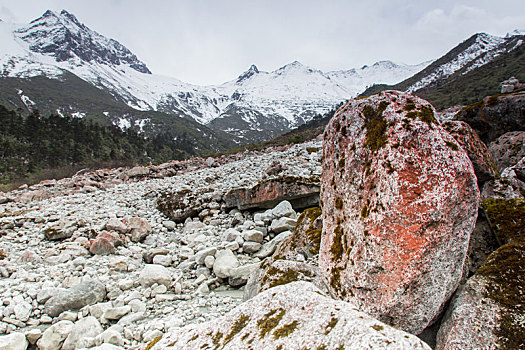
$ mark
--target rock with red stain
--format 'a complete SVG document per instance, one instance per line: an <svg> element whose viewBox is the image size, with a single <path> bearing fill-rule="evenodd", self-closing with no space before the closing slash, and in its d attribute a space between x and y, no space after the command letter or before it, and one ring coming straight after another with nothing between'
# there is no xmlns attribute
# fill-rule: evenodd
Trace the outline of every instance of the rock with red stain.
<svg viewBox="0 0 525 350"><path fill-rule="evenodd" d="M232 190L224 196L224 202L228 208L236 207L240 210L244 210L254 208L272 208L282 201L287 200L291 203L294 209L302 209L318 205L319 199L319 177L313 177L307 178L303 177L285 176L284 177L268 179L250 188L243 188Z"/></svg>
<svg viewBox="0 0 525 350"><path fill-rule="evenodd" d="M116 233L110 232L103 232L98 234L96 238L90 241L90 245L89 250L91 254L98 255L109 255L115 253L115 248L123 244L123 242L120 237Z"/></svg>
<svg viewBox="0 0 525 350"><path fill-rule="evenodd" d="M152 227L145 219L138 217L133 217L129 219L128 228L131 235L131 240L134 242L140 242L144 240L152 231Z"/></svg>
<svg viewBox="0 0 525 350"><path fill-rule="evenodd" d="M478 180L478 183L481 187L483 183L496 177L499 173L497 165L487 147L481 140L474 130L465 122L453 120L450 120L443 123L445 129L467 153L474 167L474 170ZM448 144L452 147L455 145Z"/></svg>
<svg viewBox="0 0 525 350"><path fill-rule="evenodd" d="M321 201L323 214L323 230L320 249L319 265L328 280L333 296L355 302L359 309L387 323L417 335L430 324L439 313L460 282L467 253L469 238L476 222L479 194L473 167L466 153L442 127L436 118L434 108L427 101L405 93L391 91L381 93L366 99L352 100L340 109L326 128L324 136Z"/></svg>

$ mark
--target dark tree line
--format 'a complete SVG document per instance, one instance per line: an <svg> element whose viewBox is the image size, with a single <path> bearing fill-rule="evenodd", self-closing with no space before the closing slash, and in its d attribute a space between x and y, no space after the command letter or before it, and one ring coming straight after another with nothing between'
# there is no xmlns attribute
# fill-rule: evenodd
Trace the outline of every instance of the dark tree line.
<svg viewBox="0 0 525 350"><path fill-rule="evenodd" d="M164 134L150 140L145 139L132 130L123 131L115 126L103 126L93 122L80 119L55 115L44 117L35 112L25 117L0 105L0 184L7 184L16 180L28 178L45 170L56 168L64 168L95 167L108 164L115 166L124 165L158 163L172 159L180 159L186 157L188 152L178 149L170 134Z"/></svg>

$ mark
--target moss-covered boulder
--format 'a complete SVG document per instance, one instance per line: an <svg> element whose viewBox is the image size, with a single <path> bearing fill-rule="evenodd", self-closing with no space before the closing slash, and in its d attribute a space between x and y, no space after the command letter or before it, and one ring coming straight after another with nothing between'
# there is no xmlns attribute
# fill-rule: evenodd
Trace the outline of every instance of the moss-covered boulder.
<svg viewBox="0 0 525 350"><path fill-rule="evenodd" d="M406 93L389 91L366 98L350 101L337 112L325 129L323 147L321 203L323 219L323 228L318 264L329 281L331 293L344 300L355 302L360 309L381 320L417 335L436 318L459 284L462 277L470 236L476 221L479 197L477 181L472 164L466 152L436 119L434 109L427 101Z"/></svg>
<svg viewBox="0 0 525 350"><path fill-rule="evenodd" d="M300 254L306 258L310 258L318 254L321 240L322 222L322 213L320 207L313 207L305 210L299 217L292 236L280 244L273 256L274 259L286 259L295 260L298 254Z"/></svg>
<svg viewBox="0 0 525 350"><path fill-rule="evenodd" d="M357 310L352 304L332 299L308 282L295 282L273 288L238 306L223 317L203 323L189 325L171 330L152 346L150 350L171 349L300 349L398 349L431 350L426 344L414 336L386 325Z"/></svg>
<svg viewBox="0 0 525 350"><path fill-rule="evenodd" d="M519 240L525 240L525 199L486 199L482 200L481 205L485 212L491 227L500 243L503 244Z"/></svg>
<svg viewBox="0 0 525 350"><path fill-rule="evenodd" d="M464 286L458 290L443 320L437 339L437 350L468 349L502 349L509 350L525 348L525 284L525 243L522 239L502 246L489 256L486 262Z"/></svg>

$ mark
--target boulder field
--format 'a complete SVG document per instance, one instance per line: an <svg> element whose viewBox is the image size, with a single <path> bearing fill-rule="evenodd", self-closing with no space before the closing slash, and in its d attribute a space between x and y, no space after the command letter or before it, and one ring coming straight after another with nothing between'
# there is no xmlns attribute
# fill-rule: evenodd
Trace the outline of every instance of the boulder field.
<svg viewBox="0 0 525 350"><path fill-rule="evenodd" d="M0 195L0 348L5 349L92 349L96 350L221 349L525 349L524 311L525 159L519 111L521 94L496 96L442 118L427 101L405 93L390 91L349 101L333 116L322 137L307 143L212 158L199 158L154 166L80 172L70 179L46 181ZM508 111L502 126L497 126L497 112ZM482 113L496 113L485 119Z"/></svg>

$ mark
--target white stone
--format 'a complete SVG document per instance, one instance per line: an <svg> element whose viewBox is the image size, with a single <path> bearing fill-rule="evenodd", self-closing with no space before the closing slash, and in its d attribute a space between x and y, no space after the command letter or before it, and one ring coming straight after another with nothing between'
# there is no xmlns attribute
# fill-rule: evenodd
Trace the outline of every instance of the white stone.
<svg viewBox="0 0 525 350"><path fill-rule="evenodd" d="M0 336L0 349L5 350L26 350L29 344L27 340L25 335L17 332L18 333L12 333L8 335L4 335Z"/></svg>
<svg viewBox="0 0 525 350"><path fill-rule="evenodd" d="M272 231L278 234L279 233L289 230L293 230L294 229L297 222L295 219L292 219L287 217L283 217L279 219L277 219L272 221L271 228Z"/></svg>
<svg viewBox="0 0 525 350"><path fill-rule="evenodd" d="M140 284L145 287L149 287L155 283L166 285L164 286L169 287L172 281L171 275L169 271L166 267L160 265L152 264L146 264L140 274L139 279Z"/></svg>
<svg viewBox="0 0 525 350"><path fill-rule="evenodd" d="M32 305L28 303L24 301L25 302L21 302L14 305L14 311L16 319L20 321L25 322L29 319L32 311Z"/></svg>
<svg viewBox="0 0 525 350"><path fill-rule="evenodd" d="M217 250L217 248L213 247L209 248L206 248L199 251L195 254L195 261L200 265L204 265L205 258L209 256L213 256L216 254Z"/></svg>
<svg viewBox="0 0 525 350"><path fill-rule="evenodd" d="M248 230L243 232L243 237L245 241L252 242L262 243L263 242L264 236L262 232L258 230Z"/></svg>
<svg viewBox="0 0 525 350"><path fill-rule="evenodd" d="M99 335L97 337L96 342L102 344L112 344L118 346L122 346L124 345L124 341L122 336L121 333L112 328L109 328Z"/></svg>
<svg viewBox="0 0 525 350"><path fill-rule="evenodd" d="M171 266L172 262L172 258L171 255L155 255L153 258L153 264L156 264L161 265L167 267Z"/></svg>
<svg viewBox="0 0 525 350"><path fill-rule="evenodd" d="M212 269L215 261L215 257L213 256L207 256L204 260L204 264L207 268Z"/></svg>
<svg viewBox="0 0 525 350"><path fill-rule="evenodd" d="M92 316L88 316L77 321L73 326L71 332L66 339L62 347L62 350L74 350L74 349L87 347L92 344L90 339L84 339L87 338L92 338L98 335L103 332L103 328L99 322L96 318Z"/></svg>
<svg viewBox="0 0 525 350"><path fill-rule="evenodd" d="M215 262L213 266L213 270L216 276L220 278L228 278L230 270L235 267L239 266L239 262L237 258L230 249L218 250L215 257Z"/></svg>
<svg viewBox="0 0 525 350"><path fill-rule="evenodd" d="M296 214L290 202L286 201L281 201L277 206L273 208L271 212L274 218L278 218L287 217L294 219L296 219Z"/></svg>
<svg viewBox="0 0 525 350"><path fill-rule="evenodd" d="M248 254L254 253L260 250L262 246L262 244L257 242L250 242L246 241L248 242L244 242L243 247L243 251Z"/></svg>
<svg viewBox="0 0 525 350"><path fill-rule="evenodd" d="M134 312L145 312L146 310L146 304L140 300L136 299L134 299L130 301L128 305L131 307L131 311Z"/></svg>
<svg viewBox="0 0 525 350"><path fill-rule="evenodd" d="M124 306L116 307L115 307L107 309L104 314L104 318L108 320L118 320L127 314L131 311L131 306L127 305Z"/></svg>
<svg viewBox="0 0 525 350"><path fill-rule="evenodd" d="M37 341L37 345L40 350L56 350L60 349L63 343L71 332L73 328L73 322L65 320L56 323L51 326L45 330L41 338Z"/></svg>
<svg viewBox="0 0 525 350"><path fill-rule="evenodd" d="M42 335L42 331L38 328L33 328L25 333L25 335L30 344L34 344L40 339Z"/></svg>

